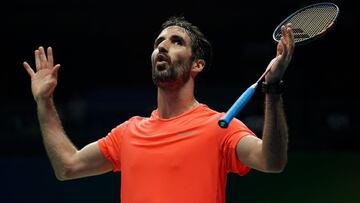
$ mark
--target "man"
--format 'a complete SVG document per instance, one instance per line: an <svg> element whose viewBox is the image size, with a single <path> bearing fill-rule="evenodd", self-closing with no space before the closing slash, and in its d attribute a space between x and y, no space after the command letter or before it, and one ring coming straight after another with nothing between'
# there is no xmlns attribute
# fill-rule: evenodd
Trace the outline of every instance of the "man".
<svg viewBox="0 0 360 203"><path fill-rule="evenodd" d="M47 54L42 46L35 52L36 72L32 69L28 63L24 62L24 66L31 78L33 95L37 105L39 122L45 147L57 178L61 181L102 174L113 170L121 172L121 203L153 202L187 202L224 203L227 172L232 172L244 175L252 168L266 172L281 172L286 165L287 153L287 127L282 106L281 92L277 90L284 73L291 59L294 47L293 33L290 25L282 27L282 38L277 47L277 55L268 66L270 70L265 77L265 114L262 140L236 118L232 121L227 129L220 128L217 122L222 115L196 100L194 94L195 78L205 67L211 55L211 46L199 29L181 17L172 17L163 24L161 32L155 40L153 53L151 57L153 82L157 85L158 95L157 100L158 106L149 117L135 116L111 130L108 135L78 150L65 134L53 103L53 93L57 83L57 75L60 65L54 65L52 48L48 47Z"/></svg>

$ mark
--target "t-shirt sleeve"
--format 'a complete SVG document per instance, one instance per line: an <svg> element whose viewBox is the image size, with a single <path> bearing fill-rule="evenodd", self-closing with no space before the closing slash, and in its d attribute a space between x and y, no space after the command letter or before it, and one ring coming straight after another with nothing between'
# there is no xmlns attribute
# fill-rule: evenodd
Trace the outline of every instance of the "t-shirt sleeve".
<svg viewBox="0 0 360 203"><path fill-rule="evenodd" d="M99 147L105 158L110 161L113 165L113 171L120 171L121 169L121 142L122 132L125 127L127 124L127 122L124 123L114 128L104 137L99 139L98 142Z"/></svg>
<svg viewBox="0 0 360 203"><path fill-rule="evenodd" d="M238 159L236 149L237 143L244 137L248 135L251 135L256 136L246 125L239 120L235 118L234 118L230 124L226 131L227 131L225 135L222 140L222 149L225 161L226 169L231 172L236 173L242 176L247 174L250 170L250 167L249 167L245 165Z"/></svg>

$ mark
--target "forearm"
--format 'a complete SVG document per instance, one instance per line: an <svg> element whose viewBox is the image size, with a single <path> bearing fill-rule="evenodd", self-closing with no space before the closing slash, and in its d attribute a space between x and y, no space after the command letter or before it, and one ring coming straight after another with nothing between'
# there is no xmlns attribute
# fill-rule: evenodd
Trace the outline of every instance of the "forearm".
<svg viewBox="0 0 360 203"><path fill-rule="evenodd" d="M280 94L266 94L265 103L265 114L263 134L263 145L262 150L266 164L267 168L273 171L282 171L286 164L287 158L288 134L288 129L287 125L284 111L282 98Z"/></svg>
<svg viewBox="0 0 360 203"><path fill-rule="evenodd" d="M57 178L62 180L66 176L66 172L71 166L71 158L77 151L76 147L73 145L66 135L61 124L61 122L57 113L54 103L52 99L48 99L43 101L37 101L37 110L40 127L43 140L45 148L51 163L55 172Z"/></svg>

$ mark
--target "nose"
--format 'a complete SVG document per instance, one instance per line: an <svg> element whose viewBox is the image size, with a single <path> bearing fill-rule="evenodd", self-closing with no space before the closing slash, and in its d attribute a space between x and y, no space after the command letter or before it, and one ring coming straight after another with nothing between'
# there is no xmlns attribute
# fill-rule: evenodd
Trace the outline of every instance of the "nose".
<svg viewBox="0 0 360 203"><path fill-rule="evenodd" d="M168 51L168 45L167 40L163 40L163 41L159 43L158 48L159 52L163 52L167 53Z"/></svg>

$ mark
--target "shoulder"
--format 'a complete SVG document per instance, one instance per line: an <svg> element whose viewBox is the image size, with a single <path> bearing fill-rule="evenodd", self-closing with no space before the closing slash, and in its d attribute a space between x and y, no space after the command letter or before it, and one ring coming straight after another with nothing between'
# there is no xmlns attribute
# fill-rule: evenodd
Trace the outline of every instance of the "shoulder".
<svg viewBox="0 0 360 203"><path fill-rule="evenodd" d="M235 118L232 119L229 125L226 129L221 128L218 126L218 122L221 117L225 115L226 112L220 112L210 108L209 107L205 105L204 108L204 113L208 115L208 119L211 120L212 120L213 123L216 123L217 129L224 133L226 134L224 135L242 134L244 135L248 134L255 135L255 133L244 123L239 119L235 117Z"/></svg>
<svg viewBox="0 0 360 203"><path fill-rule="evenodd" d="M110 131L113 132L117 132L121 131L125 129L130 125L135 125L142 121L143 121L149 118L138 116L134 116L125 121L119 124Z"/></svg>
<svg viewBox="0 0 360 203"><path fill-rule="evenodd" d="M223 114L211 108L205 104L201 104L203 103L199 104L199 107L198 107L196 112L199 114L207 116L212 116L210 117L217 116L219 117Z"/></svg>

